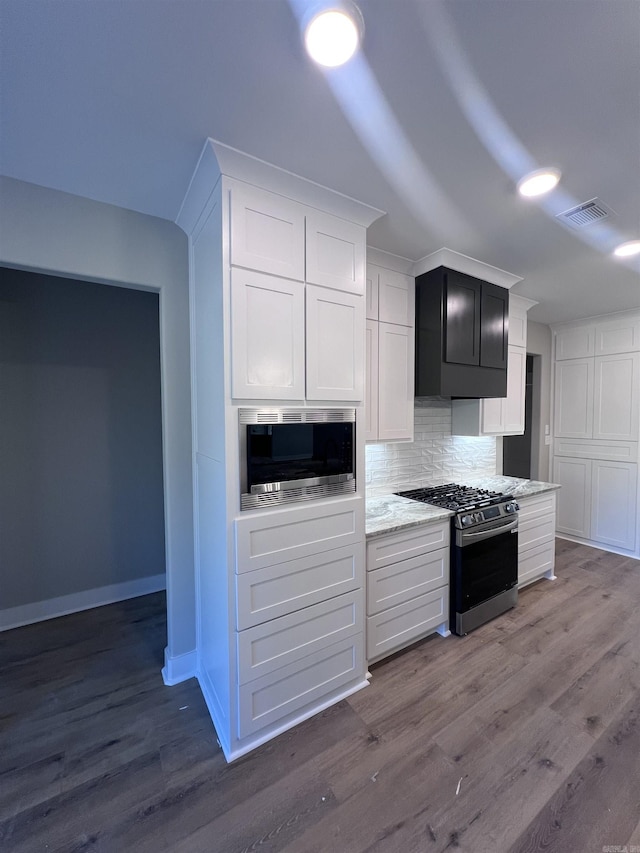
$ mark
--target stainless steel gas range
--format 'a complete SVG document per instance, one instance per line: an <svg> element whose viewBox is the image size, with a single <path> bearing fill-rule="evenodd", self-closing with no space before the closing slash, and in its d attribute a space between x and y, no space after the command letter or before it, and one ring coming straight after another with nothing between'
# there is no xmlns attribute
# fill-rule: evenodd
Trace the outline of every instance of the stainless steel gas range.
<svg viewBox="0 0 640 853"><path fill-rule="evenodd" d="M463 635L510 609L517 603L518 504L511 495L454 484L397 492L399 496L453 510L452 525L450 577L450 628L455 634Z"/></svg>

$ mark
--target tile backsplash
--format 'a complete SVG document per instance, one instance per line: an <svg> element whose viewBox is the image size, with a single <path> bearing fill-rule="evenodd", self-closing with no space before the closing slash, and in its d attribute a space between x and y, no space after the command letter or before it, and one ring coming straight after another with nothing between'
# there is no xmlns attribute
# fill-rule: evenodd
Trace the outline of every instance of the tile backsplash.
<svg viewBox="0 0 640 853"><path fill-rule="evenodd" d="M474 437L452 436L451 431L451 401L445 398L433 397L415 401L414 443L397 442L366 445L366 494L371 497L413 487L450 482L464 483L466 478L496 475L496 439L492 437Z"/></svg>

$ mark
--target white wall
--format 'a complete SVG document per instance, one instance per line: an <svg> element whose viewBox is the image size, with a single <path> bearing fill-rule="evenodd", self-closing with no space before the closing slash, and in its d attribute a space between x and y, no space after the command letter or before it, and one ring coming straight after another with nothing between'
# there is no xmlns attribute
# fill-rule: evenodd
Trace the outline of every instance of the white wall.
<svg viewBox="0 0 640 853"><path fill-rule="evenodd" d="M192 675L195 667L195 605L193 555L193 513L191 456L188 270L188 249L185 235L174 223L0 176L0 264L7 266L92 281L151 289L160 293L160 319L163 449L168 624L165 678L170 682Z"/></svg>
<svg viewBox="0 0 640 853"><path fill-rule="evenodd" d="M545 444L545 425L551 425L551 386L552 364L552 338L550 326L529 321L527 325L527 353L540 356L539 365L534 364L534 370L540 367L539 383L535 382L537 377L534 372L534 394L532 420L531 474L532 478L550 482L550 446ZM539 400L535 396L535 392L539 386Z"/></svg>
<svg viewBox="0 0 640 853"><path fill-rule="evenodd" d="M164 589L165 569L158 293L94 284L13 269L0 268L0 512L0 627L9 627L76 609L93 595L96 603L129 596L131 589Z"/></svg>

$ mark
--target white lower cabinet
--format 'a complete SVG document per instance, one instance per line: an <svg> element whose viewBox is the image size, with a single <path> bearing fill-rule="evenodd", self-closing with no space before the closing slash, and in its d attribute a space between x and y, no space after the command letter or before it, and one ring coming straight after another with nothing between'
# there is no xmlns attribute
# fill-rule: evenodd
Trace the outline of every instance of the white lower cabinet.
<svg viewBox="0 0 640 853"><path fill-rule="evenodd" d="M450 521L446 520L409 529L403 532L375 537L367 542L367 659L370 664L438 629L443 633L448 633L449 609L449 545Z"/></svg>
<svg viewBox="0 0 640 853"><path fill-rule="evenodd" d="M562 486L558 501L558 532L593 542L629 551L635 550L638 519L637 488L637 463L599 459L590 459L555 456L553 466L553 480ZM565 442L565 451L570 449ZM581 452L578 444L576 452Z"/></svg>
<svg viewBox="0 0 640 853"><path fill-rule="evenodd" d="M568 457L555 457L553 463L553 481L561 486L558 502L557 531L563 533L581 538L590 539L591 462L592 460Z"/></svg>
<svg viewBox="0 0 640 853"><path fill-rule="evenodd" d="M542 577L553 578L555 561L556 501L555 491L526 498L519 499L518 550L518 586L522 587Z"/></svg>
<svg viewBox="0 0 640 853"><path fill-rule="evenodd" d="M636 527L638 523L637 500L637 464L596 460L592 460L591 531L592 540L623 549L634 550L636 542Z"/></svg>
<svg viewBox="0 0 640 853"><path fill-rule="evenodd" d="M236 612L235 655L237 666L238 739L246 738L276 724L301 720L344 695L365 686L364 631L365 612L363 519L364 501L360 497L324 501L284 510L247 513L236 520Z"/></svg>
<svg viewBox="0 0 640 853"><path fill-rule="evenodd" d="M239 704L238 737L244 738L270 726L312 704L319 710L323 707L323 700L352 683L362 680L364 655L363 634L359 632L337 643L329 645L278 670L239 686Z"/></svg>

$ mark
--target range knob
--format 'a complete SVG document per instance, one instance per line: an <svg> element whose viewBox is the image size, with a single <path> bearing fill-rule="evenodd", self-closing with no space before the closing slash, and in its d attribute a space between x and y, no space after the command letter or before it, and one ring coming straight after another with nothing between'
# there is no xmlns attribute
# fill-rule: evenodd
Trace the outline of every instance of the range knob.
<svg viewBox="0 0 640 853"><path fill-rule="evenodd" d="M463 527L468 526L474 523L474 517L471 515L463 515L460 520Z"/></svg>
<svg viewBox="0 0 640 853"><path fill-rule="evenodd" d="M519 504L515 501L510 501L512 502L508 502L505 506L505 511L508 513L513 513L519 510Z"/></svg>

